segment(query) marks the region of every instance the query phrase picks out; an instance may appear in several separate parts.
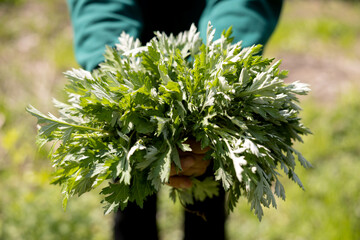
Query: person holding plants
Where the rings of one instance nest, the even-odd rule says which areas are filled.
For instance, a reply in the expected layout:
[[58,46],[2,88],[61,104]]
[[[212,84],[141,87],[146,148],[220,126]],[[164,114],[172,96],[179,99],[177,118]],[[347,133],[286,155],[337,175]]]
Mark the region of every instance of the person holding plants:
[[[138,39],[143,43],[148,42],[154,35],[154,31],[176,34],[188,29],[193,22],[200,31],[202,39],[206,39],[206,31],[209,20],[216,30],[215,39],[220,37],[221,31],[232,27],[234,42],[242,41],[243,47],[259,44],[265,45],[273,32],[278,22],[283,4],[283,0],[195,0],[173,1],[159,0],[155,1],[135,0],[67,0],[74,34],[74,44],[76,59],[83,68],[90,71],[96,68],[104,59],[105,45],[114,46],[123,31]],[[187,207],[192,211],[185,211],[184,239],[225,239],[225,225],[226,215],[224,205],[226,193],[222,192],[217,196]],[[118,211],[115,218],[114,233],[114,240],[125,239],[158,239],[156,220],[156,195],[152,195],[144,204],[143,208],[139,208],[135,203],[131,203],[122,211]],[[195,176],[201,178],[211,173],[211,161],[203,159],[207,149],[201,149],[200,144],[190,137],[189,142],[193,152],[180,152],[180,158],[183,171],[178,172],[172,167],[169,185],[178,188],[187,188],[191,186],[190,177]],[[193,214],[192,210],[204,214],[205,219]]]

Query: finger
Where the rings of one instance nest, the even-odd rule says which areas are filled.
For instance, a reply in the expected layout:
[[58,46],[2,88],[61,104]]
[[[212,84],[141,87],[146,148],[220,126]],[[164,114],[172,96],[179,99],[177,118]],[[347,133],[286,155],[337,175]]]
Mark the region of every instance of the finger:
[[204,168],[208,167],[211,161],[210,159],[204,159],[204,156],[202,155],[196,155],[198,154],[194,155],[193,156],[195,160],[194,163],[193,162],[192,167],[198,168],[201,167],[206,167]]
[[169,178],[169,183],[167,184],[175,188],[190,188],[192,186],[192,182],[190,178],[185,176],[174,176]]
[[182,172],[181,173],[182,176],[200,176],[204,174],[206,172],[207,168],[206,166],[202,166],[198,167],[194,167]]
[[205,160],[200,157],[202,156],[197,156],[193,155],[193,156],[195,160],[191,167],[184,169],[181,171],[181,175],[190,176],[199,176],[205,173],[207,169],[211,162],[211,160]]
[[193,167],[194,164],[196,164],[196,160],[195,156],[191,155],[187,156],[183,158],[181,158],[181,166],[183,170],[184,171],[192,167]]
[[171,165],[170,174],[170,176],[172,176],[176,175],[181,172],[185,171],[192,167],[196,162],[196,160],[193,155],[189,155],[185,157],[182,157],[180,160],[182,171],[178,171],[178,170],[174,164]]

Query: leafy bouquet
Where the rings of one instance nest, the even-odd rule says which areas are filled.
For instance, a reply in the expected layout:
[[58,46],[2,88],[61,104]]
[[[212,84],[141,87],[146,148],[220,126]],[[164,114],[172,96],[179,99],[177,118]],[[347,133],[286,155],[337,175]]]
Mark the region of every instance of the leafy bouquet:
[[262,49],[261,44],[242,49],[241,42],[232,44],[231,28],[222,32],[221,38],[213,41],[215,31],[209,22],[206,43],[202,41],[194,24],[190,29],[175,36],[156,32],[154,38],[144,46],[137,40],[122,32],[116,48],[107,47],[104,62],[92,73],[81,69],[74,69],[65,73],[70,83],[65,88],[68,98],[66,103],[54,100],[54,105],[59,111],[59,118],[51,114],[45,115],[29,105],[26,110],[38,119],[39,129],[37,141],[39,147],[50,141],[54,144],[50,154],[55,170],[53,183],[62,185],[64,197],[63,204],[65,208],[69,197],[90,191],[106,180],[109,184],[101,190],[106,213],[125,207],[129,201],[134,201],[141,207],[146,197],[157,192],[168,181],[171,165],[175,165],[181,171],[181,166],[178,151],[192,151],[186,140],[192,138],[201,143],[202,148],[210,148],[205,157],[211,159],[213,176],[201,180],[194,178],[192,189],[172,189],[170,196],[190,205],[194,199],[201,201],[216,194],[221,186],[227,194],[227,206],[231,212],[241,196],[246,197],[259,220],[263,215],[262,206],[276,206],[275,195],[285,200],[285,189],[279,180],[280,169],[303,189],[302,184],[295,172],[296,159],[306,168],[311,166],[300,153],[292,147],[295,141],[302,141],[301,135],[311,133],[300,121],[297,95],[306,95],[310,88],[299,82],[284,84],[288,72],[279,70],[280,62],[257,55]]

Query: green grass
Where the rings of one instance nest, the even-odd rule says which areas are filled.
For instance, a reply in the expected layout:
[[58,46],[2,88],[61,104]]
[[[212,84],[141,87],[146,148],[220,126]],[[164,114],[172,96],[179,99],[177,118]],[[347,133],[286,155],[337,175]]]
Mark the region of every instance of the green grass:
[[342,56],[359,59],[360,48],[354,46],[360,45],[360,10],[359,5],[347,4],[340,1],[329,1],[325,2],[319,1],[285,1],[283,10],[279,24],[269,42],[266,53],[272,56],[280,51],[290,53],[297,53],[315,56],[321,55],[338,54]]
[[99,202],[100,198],[97,193],[91,193],[81,198],[75,198],[70,202],[66,212],[62,209],[61,188],[49,184],[52,170],[45,150],[38,151],[35,144],[36,126],[36,121],[25,112],[26,105],[30,103],[41,106],[46,110],[50,110],[49,103],[52,97],[61,96],[61,90],[65,83],[62,72],[77,65],[73,55],[72,42],[72,31],[64,1],[0,1],[0,18],[2,23],[0,28],[0,90],[0,186],[2,193],[0,200],[0,239],[12,240],[19,239],[97,239],[103,240],[111,238],[111,216],[104,216]]
[[[72,50],[72,33],[65,2],[60,0],[10,1],[1,0],[0,5],[0,21],[8,24],[0,24],[0,105],[0,188],[2,192],[0,199],[0,239],[12,240],[23,239],[82,239],[107,240],[111,239],[112,216],[104,216],[100,203],[100,196],[95,192],[71,199],[65,213],[62,208],[60,187],[49,185],[52,169],[45,150],[38,151],[35,144],[36,126],[35,119],[25,112],[25,106],[30,103],[37,106],[43,111],[52,111],[50,102],[52,97],[61,98],[65,79],[61,72],[77,66]],[[359,135],[360,131],[360,90],[353,87],[341,94],[339,102],[325,107],[311,98],[307,98],[300,104],[304,109],[302,114],[305,124],[310,127],[314,134],[304,138],[304,144],[297,145],[304,155],[315,167],[309,170],[297,169],[306,189],[302,191],[296,184],[284,178],[287,197],[286,201],[278,200],[278,209],[266,209],[262,223],[251,213],[249,205],[243,200],[229,217],[227,228],[229,240],[246,239],[360,239],[360,192],[358,187],[360,183]],[[287,1],[281,21],[266,50],[266,54],[271,56],[281,52],[288,54],[307,54],[311,56],[326,56],[330,50],[346,59],[359,59],[360,11],[357,5],[350,5],[337,2],[309,2]],[[182,207],[178,204],[173,204],[168,198],[166,188],[160,193],[158,219],[160,232],[162,239],[182,239]]]

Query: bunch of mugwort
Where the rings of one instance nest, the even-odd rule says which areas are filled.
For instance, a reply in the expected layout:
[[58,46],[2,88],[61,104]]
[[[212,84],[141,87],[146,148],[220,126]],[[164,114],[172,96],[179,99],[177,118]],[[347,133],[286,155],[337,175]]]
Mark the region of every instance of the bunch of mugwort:
[[284,84],[288,72],[279,70],[280,61],[275,62],[259,55],[262,49],[261,45],[242,48],[241,42],[233,43],[231,28],[223,32],[219,40],[214,40],[215,31],[209,21],[206,41],[202,40],[196,27],[192,25],[190,29],[175,36],[156,32],[153,39],[145,45],[141,45],[140,41],[122,33],[115,48],[107,47],[104,62],[91,72],[78,68],[64,73],[69,81],[64,90],[68,97],[66,102],[54,101],[59,117],[50,113],[46,115],[29,105],[26,110],[37,118],[39,129],[36,141],[40,147],[51,141],[50,156],[55,169],[53,183],[62,185],[64,197],[63,204],[65,209],[69,197],[90,191],[107,181],[101,192],[106,213],[125,207],[129,201],[134,201],[141,207],[146,197],[157,192],[169,179],[171,165],[181,170],[179,151],[192,151],[187,141],[190,137],[200,143],[202,148],[208,148],[204,159],[211,159],[212,176],[200,180],[194,177],[192,187],[188,189],[171,189],[170,198],[178,199],[185,204],[190,204],[195,200],[203,200],[218,194],[219,188],[223,188],[227,195],[227,209],[232,212],[241,196],[245,197],[260,220],[263,215],[263,207],[276,206],[275,196],[285,199],[285,190],[279,179],[280,170],[303,188],[301,181],[295,173],[295,166],[297,161],[305,168],[312,166],[293,146],[294,141],[302,141],[301,135],[309,134],[310,130],[304,127],[299,116],[298,95],[306,95],[309,90],[308,85],[298,82]]

